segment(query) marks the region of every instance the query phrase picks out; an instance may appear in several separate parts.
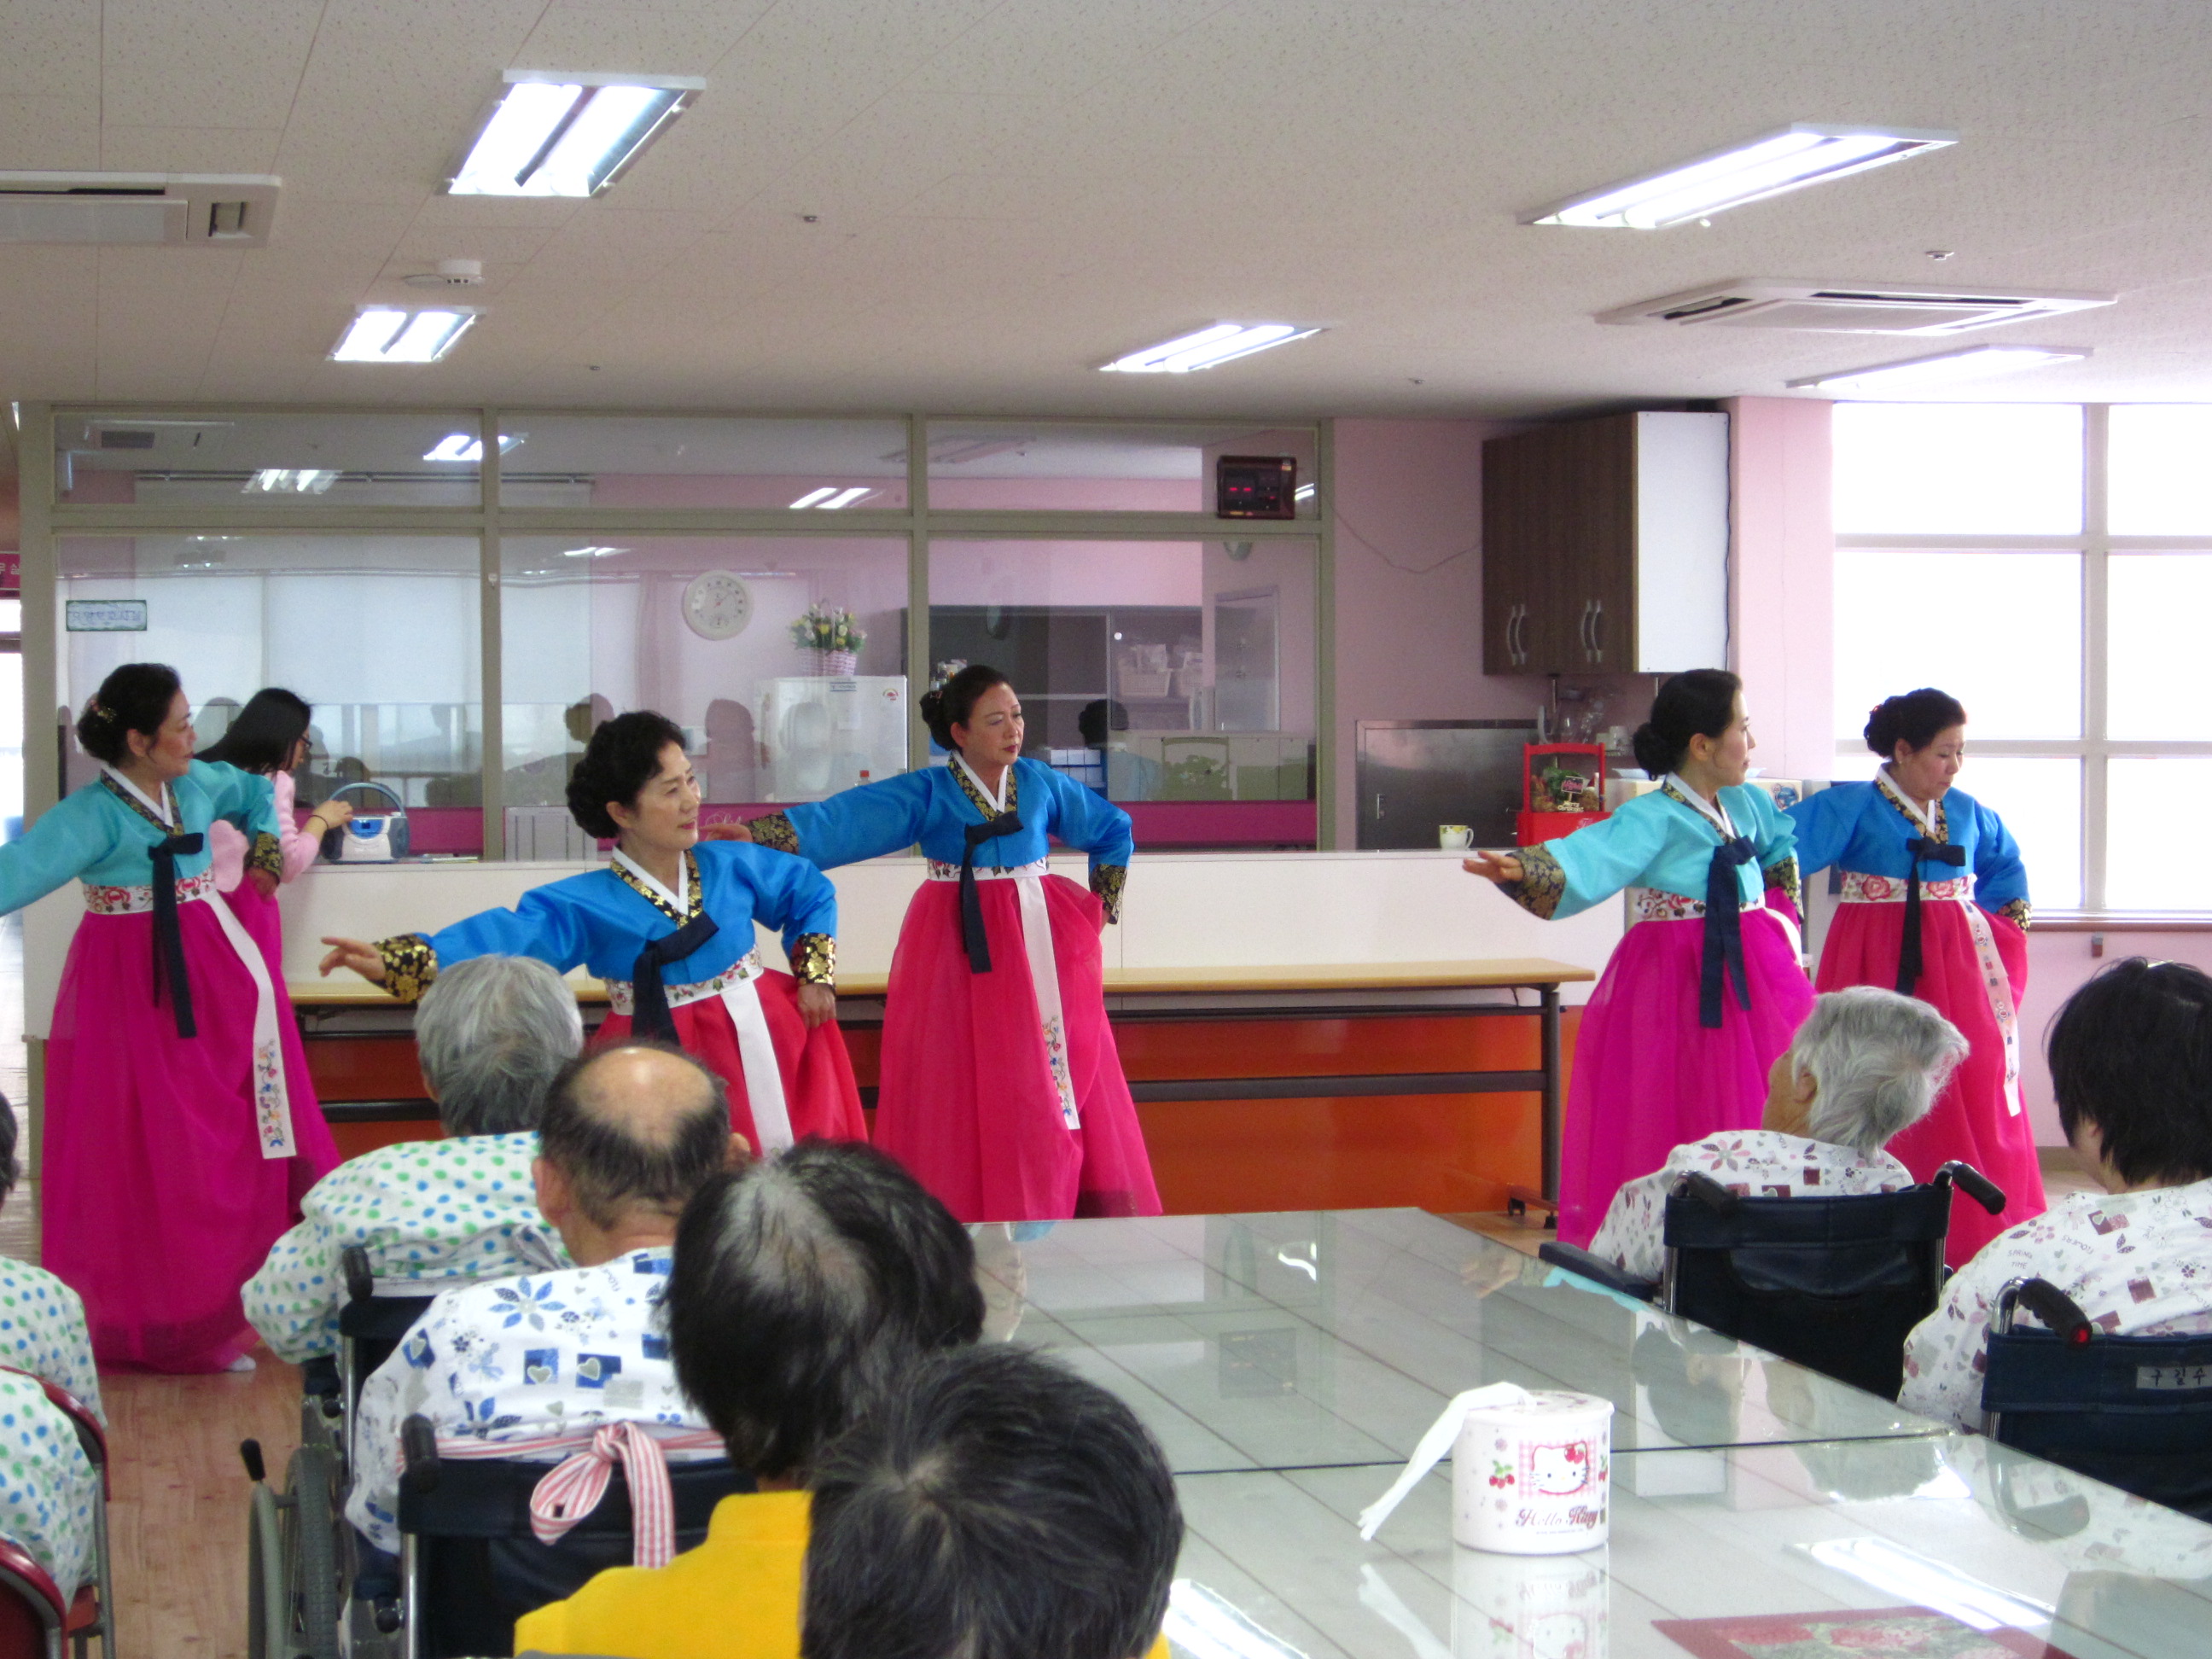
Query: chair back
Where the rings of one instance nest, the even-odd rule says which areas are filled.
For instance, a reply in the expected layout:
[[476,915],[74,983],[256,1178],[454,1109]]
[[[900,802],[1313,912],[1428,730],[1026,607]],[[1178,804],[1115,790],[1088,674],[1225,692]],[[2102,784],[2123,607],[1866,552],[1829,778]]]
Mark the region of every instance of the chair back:
[[1693,1175],[1668,1196],[1662,1222],[1669,1260],[1664,1301],[1669,1312],[1893,1401],[1901,1387],[1904,1342],[1911,1329],[1935,1310],[1940,1297],[1951,1198],[1948,1180],[1889,1194],[1818,1198],[1750,1198],[1729,1194],[1708,1177]]
[[[2023,1280],[2008,1285],[2001,1295],[1988,1337],[1982,1401],[1990,1435],[2002,1443],[2205,1520],[2212,1520],[2212,1334],[2117,1336],[2098,1330],[2047,1280]],[[2054,1329],[2014,1328],[2011,1318],[2017,1306],[2027,1305]]]
[[24,1376],[39,1383],[48,1401],[68,1417],[89,1465],[100,1472],[103,1497],[112,1498],[106,1429],[94,1412],[67,1389],[46,1378],[15,1366],[0,1366],[0,1373]]
[[42,1565],[16,1540],[0,1534],[0,1659],[59,1659],[66,1612],[58,1587]]

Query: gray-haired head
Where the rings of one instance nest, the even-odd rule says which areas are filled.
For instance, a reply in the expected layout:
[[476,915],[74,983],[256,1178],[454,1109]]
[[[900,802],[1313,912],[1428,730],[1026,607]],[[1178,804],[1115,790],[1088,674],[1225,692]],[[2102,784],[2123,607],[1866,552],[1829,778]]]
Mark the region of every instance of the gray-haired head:
[[426,1080],[437,1097],[441,1123],[452,1137],[517,1133],[538,1127],[549,1088],[583,1046],[582,1027],[574,992],[550,965],[532,958],[489,956],[465,960],[442,970],[417,1007],[415,1024],[419,1060]]
[[1968,1043],[1957,1029],[1926,1003],[1877,987],[1856,987],[1820,995],[1791,1043],[1788,1059],[1791,1073],[1810,1075],[1818,1087],[1807,1121],[1809,1138],[1869,1155],[1927,1114],[1951,1073],[1967,1052]]

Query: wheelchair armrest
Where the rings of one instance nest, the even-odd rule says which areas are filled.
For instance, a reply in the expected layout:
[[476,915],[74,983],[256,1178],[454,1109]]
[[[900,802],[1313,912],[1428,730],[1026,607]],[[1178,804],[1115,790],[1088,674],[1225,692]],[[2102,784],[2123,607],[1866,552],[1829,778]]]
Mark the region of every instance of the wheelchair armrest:
[[1613,1264],[1585,1249],[1549,1240],[1539,1245],[1539,1260],[1587,1279],[1607,1290],[1645,1302],[1652,1301],[1657,1289],[1656,1284],[1632,1278]]
[[1954,1160],[1947,1163],[1939,1169],[1935,1178],[1936,1184],[1954,1184],[1992,1215],[2002,1213],[2007,1201],[2006,1194],[1972,1165],[1961,1161]]
[[2011,1280],[2002,1290],[1990,1318],[1990,1329],[1999,1335],[2010,1333],[2015,1306],[2024,1306],[2071,1347],[2087,1346],[2094,1330],[2082,1310],[2059,1288],[2039,1277]]
[[349,1297],[353,1302],[366,1302],[374,1295],[374,1285],[372,1261],[367,1248],[362,1245],[349,1245],[342,1251],[342,1268]]
[[426,1416],[416,1413],[404,1419],[400,1429],[404,1467],[400,1483],[404,1490],[423,1495],[436,1490],[440,1480],[441,1470],[434,1427]]
[[1694,1198],[1704,1206],[1717,1213],[1727,1214],[1735,1210],[1741,1201],[1738,1195],[1703,1171],[1692,1171],[1678,1180],[1674,1188],[1674,1194]]

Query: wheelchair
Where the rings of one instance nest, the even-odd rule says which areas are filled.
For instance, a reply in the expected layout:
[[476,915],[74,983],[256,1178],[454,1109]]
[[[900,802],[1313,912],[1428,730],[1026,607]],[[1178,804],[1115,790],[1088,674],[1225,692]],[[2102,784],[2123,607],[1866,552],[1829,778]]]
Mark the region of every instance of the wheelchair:
[[1668,1196],[1664,1214],[1665,1274],[1656,1285],[1632,1279],[1587,1250],[1549,1241],[1539,1247],[1540,1259],[1616,1291],[1649,1301],[1721,1334],[1893,1401],[1902,1386],[1905,1338],[1937,1307],[1947,1275],[1943,1260],[1954,1185],[1993,1214],[2003,1209],[2005,1195],[1971,1165],[1952,1161],[1929,1182],[1895,1193],[1819,1198],[1756,1198],[1735,1194],[1701,1171],[1682,1176]]
[[[2005,1285],[1990,1316],[1982,1399],[1986,1433],[1998,1443],[2203,1520],[2212,1521],[2212,1334],[2117,1336],[2096,1328],[2073,1300],[2045,1279],[2021,1278]],[[2020,1310],[2032,1312],[2047,1329],[2016,1327]]]

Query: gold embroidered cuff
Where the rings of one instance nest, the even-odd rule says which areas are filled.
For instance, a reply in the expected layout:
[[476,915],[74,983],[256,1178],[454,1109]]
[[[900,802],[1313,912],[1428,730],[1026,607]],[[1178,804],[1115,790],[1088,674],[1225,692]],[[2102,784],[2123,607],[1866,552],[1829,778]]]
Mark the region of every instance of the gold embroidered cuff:
[[1802,912],[1802,885],[1798,863],[1792,854],[1763,869],[1763,884],[1765,889],[1780,890],[1792,905]]
[[1565,896],[1566,883],[1564,869],[1546,846],[1539,845],[1518,848],[1516,855],[1522,865],[1522,875],[1517,882],[1498,884],[1502,892],[1540,919],[1552,919]]
[[834,938],[827,933],[799,934],[788,955],[793,975],[802,982],[830,986],[834,985],[836,947]]
[[374,942],[374,947],[386,966],[384,987],[397,1000],[410,1004],[416,1002],[438,976],[436,956],[427,938],[410,933]]
[[2032,919],[2032,907],[2029,900],[2023,897],[2010,901],[1999,907],[1996,913],[2009,920],[2024,931],[2030,929]]
[[748,826],[756,844],[787,853],[797,854],[799,843],[798,833],[787,815],[778,811],[750,821]]
[[283,854],[281,844],[276,837],[265,832],[254,835],[245,861],[246,868],[264,870],[272,876],[281,879],[283,872]]
[[1118,924],[1127,873],[1127,866],[1115,865],[1099,865],[1091,871],[1090,879],[1091,890],[1102,901],[1107,921]]

